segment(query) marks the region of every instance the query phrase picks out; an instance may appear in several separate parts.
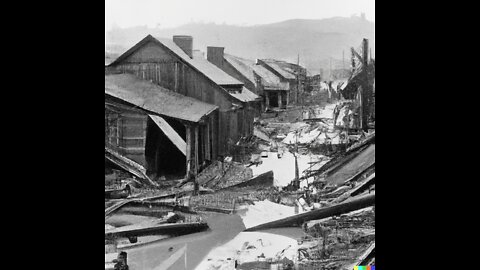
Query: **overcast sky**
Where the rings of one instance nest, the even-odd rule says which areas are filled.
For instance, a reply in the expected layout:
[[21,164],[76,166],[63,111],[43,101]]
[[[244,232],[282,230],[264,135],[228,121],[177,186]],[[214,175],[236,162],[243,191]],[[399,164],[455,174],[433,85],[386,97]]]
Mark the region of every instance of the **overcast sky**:
[[141,25],[147,25],[151,27],[159,26],[163,28],[174,27],[191,22],[211,22],[219,24],[250,25],[271,23],[291,19],[320,19],[338,16],[347,17],[364,12],[368,20],[375,21],[375,0],[105,0],[105,30],[109,29],[114,25],[121,27],[127,27]]

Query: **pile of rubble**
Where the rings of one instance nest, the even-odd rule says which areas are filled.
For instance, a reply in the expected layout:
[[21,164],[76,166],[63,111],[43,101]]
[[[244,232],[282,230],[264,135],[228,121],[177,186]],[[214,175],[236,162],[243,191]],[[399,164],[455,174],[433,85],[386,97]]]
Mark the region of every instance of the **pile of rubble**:
[[[316,221],[305,223],[303,227],[307,235],[304,239],[299,239],[299,251],[298,264],[306,269],[313,266],[317,269],[345,269],[351,265],[357,265],[359,261],[365,259],[361,256],[366,252],[373,252],[369,249],[375,242],[375,214],[374,207],[369,207],[357,211]],[[366,256],[371,255],[375,254],[366,254]]]
[[197,182],[202,186],[216,190],[228,187],[245,181],[253,177],[253,170],[239,163],[235,162],[228,162],[214,161],[211,165],[204,169],[197,177]]

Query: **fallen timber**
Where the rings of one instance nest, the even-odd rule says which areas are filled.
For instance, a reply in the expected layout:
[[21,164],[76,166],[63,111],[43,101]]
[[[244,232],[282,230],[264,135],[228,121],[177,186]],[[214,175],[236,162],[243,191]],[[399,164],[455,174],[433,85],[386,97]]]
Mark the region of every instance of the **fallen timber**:
[[146,175],[146,171],[144,167],[137,163],[127,158],[106,146],[105,147],[105,157],[110,161],[128,172],[139,178],[142,183],[148,186],[155,187],[159,185],[154,182]]
[[174,223],[163,223],[162,222],[155,224],[144,224],[130,225],[117,228],[111,230],[105,231],[105,238],[132,237],[144,236],[149,235],[182,235],[182,234],[198,232],[208,229],[208,224],[205,222]]
[[322,174],[327,175],[333,174],[343,166],[356,157],[363,151],[367,149],[370,144],[375,144],[375,132],[374,134],[369,135],[364,139],[351,146],[343,153],[339,153],[336,155],[319,169],[306,174],[305,176],[301,176],[299,180],[307,179],[314,176]]
[[368,145],[364,145],[364,146],[357,150],[350,153],[340,154],[336,156],[329,161],[316,171],[313,171],[299,178],[299,180],[307,179],[314,176],[322,174],[327,175],[332,174],[340,169],[346,164],[358,156],[364,150],[368,147]]
[[105,220],[114,212],[123,206],[135,200],[136,199],[131,199],[129,200],[124,200],[113,205],[105,209]]
[[371,206],[375,204],[375,194],[370,194],[353,200],[328,207],[311,211],[288,217],[274,221],[261,224],[251,228],[244,230],[247,231],[256,231],[260,230],[276,228],[285,227],[297,227],[307,221],[312,220],[321,219],[350,212]]
[[360,256],[356,265],[359,266],[368,264],[369,260],[373,257],[375,256],[375,242],[373,242],[367,250]]
[[[171,198],[179,197],[185,195],[189,191],[183,192],[174,193],[170,193],[154,196],[141,198],[127,199],[119,202],[105,209],[105,220],[116,211],[122,207],[128,204],[145,203],[156,200]],[[184,212],[188,210],[184,210],[183,212]]]
[[220,189],[221,190],[228,190],[233,188],[237,188],[253,186],[273,186],[274,182],[274,175],[273,171],[269,171],[256,176],[255,176],[243,182],[230,186]]
[[333,200],[333,203],[339,203],[349,198],[357,195],[361,193],[366,190],[375,183],[375,173],[374,173],[368,177],[355,187]]
[[373,241],[373,243],[367,248],[363,254],[358,257],[355,261],[355,263],[348,265],[342,268],[342,270],[350,270],[354,268],[354,266],[362,266],[369,265],[370,260],[375,257],[375,241]]

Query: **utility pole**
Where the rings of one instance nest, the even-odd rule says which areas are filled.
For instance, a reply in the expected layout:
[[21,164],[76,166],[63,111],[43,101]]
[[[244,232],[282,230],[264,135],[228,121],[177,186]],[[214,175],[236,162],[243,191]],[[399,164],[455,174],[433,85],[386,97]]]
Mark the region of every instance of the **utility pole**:
[[297,191],[300,187],[299,180],[299,170],[297,157],[298,153],[298,131],[299,133],[298,129],[295,133],[295,147],[294,151],[295,163],[295,177],[294,186]]
[[369,65],[368,52],[368,39],[364,38],[362,44],[363,49],[362,56],[363,68],[362,73],[363,85],[361,93],[362,107],[361,106],[362,113],[361,122],[361,127],[363,131],[368,132],[368,122],[370,106],[370,100],[371,92],[369,80],[369,73],[368,75],[369,68],[368,63]]
[[297,54],[297,66],[296,79],[297,83],[295,84],[297,84],[296,99],[297,105],[299,101],[299,74],[300,70],[299,65],[299,54]]

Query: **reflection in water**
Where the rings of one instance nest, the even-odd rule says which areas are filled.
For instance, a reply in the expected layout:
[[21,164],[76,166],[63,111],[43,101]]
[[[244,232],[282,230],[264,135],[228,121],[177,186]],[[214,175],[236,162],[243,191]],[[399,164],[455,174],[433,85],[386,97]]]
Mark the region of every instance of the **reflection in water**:
[[[208,223],[210,229],[206,231],[167,239],[149,245],[128,250],[128,263],[131,270],[141,270],[154,269],[186,245],[187,269],[194,269],[209,252],[213,248],[220,246],[233,239],[237,234],[245,229],[242,221],[240,217],[236,215],[228,215],[213,213],[206,213],[201,215]],[[185,261],[183,256],[168,269],[175,270],[185,270]]]

